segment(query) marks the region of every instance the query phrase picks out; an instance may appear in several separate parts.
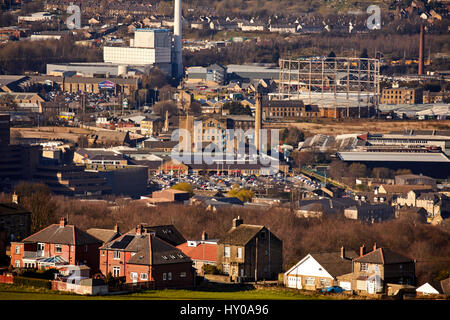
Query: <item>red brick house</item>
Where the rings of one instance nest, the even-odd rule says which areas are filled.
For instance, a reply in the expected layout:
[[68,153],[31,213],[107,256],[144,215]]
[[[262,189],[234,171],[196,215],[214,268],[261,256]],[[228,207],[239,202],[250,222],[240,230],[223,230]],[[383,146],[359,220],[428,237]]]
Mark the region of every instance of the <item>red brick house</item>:
[[56,267],[64,265],[86,265],[90,267],[91,271],[95,273],[99,270],[99,253],[98,248],[102,245],[101,241],[73,225],[68,225],[65,218],[61,218],[59,224],[53,224],[24,239],[20,242],[11,242],[11,266],[19,268],[41,268]]
[[154,231],[151,231],[151,227],[145,227],[139,224],[136,228],[111,241],[100,247],[100,270],[105,276],[110,273],[115,277],[120,277],[124,278],[126,283],[153,282],[153,287],[157,289],[166,288],[188,288],[194,286],[195,275],[195,271],[192,266],[192,260],[171,244],[158,237]]
[[203,269],[203,265],[207,264],[211,265],[216,266],[217,262],[217,239],[208,240],[206,232],[203,232],[201,240],[189,240],[177,246],[177,248],[183,252],[186,255],[192,259],[194,268],[195,268],[198,275],[204,275]]

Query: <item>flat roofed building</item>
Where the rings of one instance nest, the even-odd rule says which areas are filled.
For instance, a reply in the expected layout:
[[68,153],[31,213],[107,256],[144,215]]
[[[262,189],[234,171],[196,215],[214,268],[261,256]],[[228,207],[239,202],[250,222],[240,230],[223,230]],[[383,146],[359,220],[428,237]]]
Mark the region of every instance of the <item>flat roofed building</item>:
[[84,166],[74,165],[69,165],[67,166],[39,166],[36,171],[33,177],[33,180],[45,183],[53,193],[71,196],[86,197],[98,196],[111,193],[111,187],[106,185],[107,179],[100,177],[96,172],[86,172]]

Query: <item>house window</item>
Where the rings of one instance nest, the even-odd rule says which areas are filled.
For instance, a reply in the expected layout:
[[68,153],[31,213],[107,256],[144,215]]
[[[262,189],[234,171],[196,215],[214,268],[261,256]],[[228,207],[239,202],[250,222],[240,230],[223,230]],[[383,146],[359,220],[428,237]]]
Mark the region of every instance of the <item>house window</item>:
[[330,281],[329,279],[321,278],[320,280],[320,284],[323,288],[324,287],[330,286]]
[[105,254],[105,250],[102,250],[102,256],[106,255]]
[[56,253],[60,253],[62,252],[62,248],[61,244],[55,244],[55,251]]
[[114,259],[119,260],[120,260],[120,251],[114,251]]
[[230,247],[224,247],[224,257],[230,257]]
[[15,266],[16,268],[20,268],[20,260],[15,260]]
[[165,273],[163,273],[163,280],[167,280],[167,274]]
[[306,277],[305,280],[305,285],[313,286],[315,283],[315,278],[313,277]]
[[20,246],[16,246],[15,249],[15,254],[20,254]]
[[224,274],[229,274],[229,264],[223,264],[222,266],[222,270]]
[[360,271],[365,272],[369,271],[368,270],[368,264],[366,263],[361,263],[360,266]]
[[141,272],[140,277],[141,280],[145,280],[145,282],[148,278],[148,275],[146,273],[142,273]]
[[39,251],[43,251],[44,249],[45,244],[43,243],[38,243],[37,246],[37,250]]
[[181,279],[182,278],[186,277],[186,272],[181,272],[180,275]]
[[168,280],[172,280],[172,274],[170,271],[168,274]]
[[120,267],[118,266],[114,266],[113,269],[113,276],[115,277],[119,277],[120,275]]
[[241,259],[242,257],[242,248],[238,247],[240,248],[237,248],[237,258]]

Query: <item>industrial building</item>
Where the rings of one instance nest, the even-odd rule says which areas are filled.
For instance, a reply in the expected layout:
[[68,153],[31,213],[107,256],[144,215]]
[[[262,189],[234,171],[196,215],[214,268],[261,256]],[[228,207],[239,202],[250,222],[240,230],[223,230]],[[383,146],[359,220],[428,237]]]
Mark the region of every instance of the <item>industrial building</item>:
[[380,103],[385,104],[418,104],[423,102],[423,90],[419,88],[411,88],[404,87],[400,88],[383,88]]

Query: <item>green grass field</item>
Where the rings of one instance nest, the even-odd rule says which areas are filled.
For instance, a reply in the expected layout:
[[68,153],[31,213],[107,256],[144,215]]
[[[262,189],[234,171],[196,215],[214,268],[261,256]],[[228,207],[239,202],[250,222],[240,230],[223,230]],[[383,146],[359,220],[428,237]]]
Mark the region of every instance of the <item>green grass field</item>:
[[190,290],[149,290],[131,294],[112,295],[104,296],[84,296],[42,289],[38,289],[27,287],[22,287],[4,284],[0,284],[0,300],[304,300],[327,299],[345,299],[345,297],[339,296],[329,296],[310,294],[303,294],[298,291],[293,290],[267,289],[263,290],[261,289],[236,291],[212,291]]

